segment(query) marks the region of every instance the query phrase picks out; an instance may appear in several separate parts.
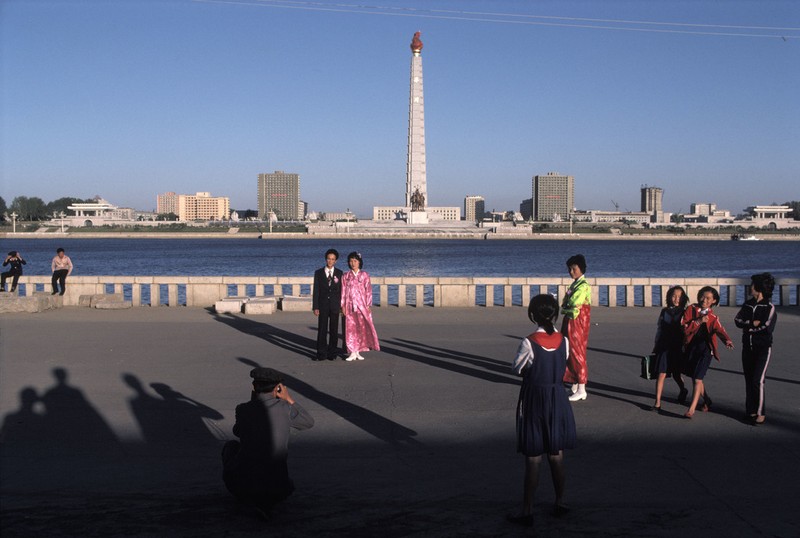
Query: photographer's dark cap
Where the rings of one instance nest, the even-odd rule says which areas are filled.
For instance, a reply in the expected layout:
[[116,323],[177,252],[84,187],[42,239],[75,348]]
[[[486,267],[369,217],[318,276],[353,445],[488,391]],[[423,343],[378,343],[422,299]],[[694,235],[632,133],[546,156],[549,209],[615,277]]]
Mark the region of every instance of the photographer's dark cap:
[[276,385],[283,382],[283,378],[281,373],[271,368],[259,367],[252,370],[251,369],[250,376],[256,382]]

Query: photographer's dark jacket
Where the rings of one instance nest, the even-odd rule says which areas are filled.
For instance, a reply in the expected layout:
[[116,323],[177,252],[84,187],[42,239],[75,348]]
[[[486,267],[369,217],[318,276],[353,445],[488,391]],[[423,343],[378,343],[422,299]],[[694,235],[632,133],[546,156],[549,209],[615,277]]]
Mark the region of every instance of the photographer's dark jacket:
[[26,264],[25,260],[19,257],[16,257],[9,260],[4,260],[3,265],[4,267],[10,264],[10,268],[8,272],[12,275],[23,275],[23,270],[22,265]]

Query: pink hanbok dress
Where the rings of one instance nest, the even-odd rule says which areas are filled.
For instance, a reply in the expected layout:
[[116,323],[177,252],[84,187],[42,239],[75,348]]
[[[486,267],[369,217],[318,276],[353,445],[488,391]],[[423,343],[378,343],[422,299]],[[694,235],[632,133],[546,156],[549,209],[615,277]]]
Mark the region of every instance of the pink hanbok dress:
[[371,312],[369,308],[372,304],[372,288],[369,275],[364,270],[357,273],[350,271],[342,276],[341,310],[345,315],[345,343],[347,352],[352,353],[373,350],[380,350],[378,338],[373,324]]

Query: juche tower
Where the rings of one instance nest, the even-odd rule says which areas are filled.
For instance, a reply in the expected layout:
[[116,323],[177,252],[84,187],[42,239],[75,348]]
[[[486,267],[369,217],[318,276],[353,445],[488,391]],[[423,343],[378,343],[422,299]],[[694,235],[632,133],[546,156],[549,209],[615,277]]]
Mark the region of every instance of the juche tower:
[[405,207],[412,207],[412,195],[418,190],[427,202],[426,161],[425,142],[424,107],[423,84],[423,71],[421,53],[423,46],[420,36],[421,32],[417,31],[410,45],[412,51],[410,81],[407,161],[407,174],[405,200]]

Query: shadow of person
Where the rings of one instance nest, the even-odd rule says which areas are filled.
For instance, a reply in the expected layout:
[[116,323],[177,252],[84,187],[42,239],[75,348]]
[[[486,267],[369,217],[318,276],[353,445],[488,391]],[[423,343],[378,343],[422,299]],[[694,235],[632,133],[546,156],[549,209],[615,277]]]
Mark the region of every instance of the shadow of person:
[[69,447],[84,449],[87,445],[102,446],[118,443],[118,439],[110,427],[86,398],[81,390],[68,384],[68,375],[66,369],[58,367],[51,371],[57,383],[42,395],[41,400],[45,409],[42,426],[47,433],[48,438],[52,440],[62,449]]
[[273,345],[311,359],[316,358],[316,339],[311,339],[271,325],[232,315],[221,315],[209,309],[209,313],[218,321],[247,334],[261,338]]
[[172,423],[172,438],[178,437],[184,442],[193,444],[211,439],[220,440],[221,429],[213,421],[225,418],[221,413],[175,390],[163,383],[151,383],[150,386],[163,400],[164,413]]
[[[291,390],[335,413],[352,424],[378,439],[392,445],[398,446],[405,445],[420,445],[421,443],[413,438],[417,435],[415,431],[365,408],[323,392],[317,389],[304,381],[282,372],[285,384]],[[261,365],[250,359],[239,357],[237,361],[254,368],[261,367]]]
[[41,402],[38,394],[34,388],[25,386],[20,392],[20,407],[18,411],[9,413],[5,416],[0,432],[0,443],[4,443],[4,448],[13,445],[27,448],[28,445],[46,441],[48,435],[43,427],[44,417],[35,408]]
[[[518,385],[519,381],[512,374],[510,368],[503,368],[504,374],[487,371],[488,369],[499,370],[496,366],[481,363],[463,358],[453,357],[447,357],[460,362],[452,362],[443,358],[430,357],[431,353],[423,348],[402,343],[395,340],[388,339],[381,342],[381,352],[387,354],[414,361],[430,366],[473,377],[494,383]],[[401,349],[392,345],[399,345],[412,350]],[[470,364],[480,367],[474,369]],[[461,363],[467,361],[467,365]],[[422,355],[427,352],[429,355]]]

